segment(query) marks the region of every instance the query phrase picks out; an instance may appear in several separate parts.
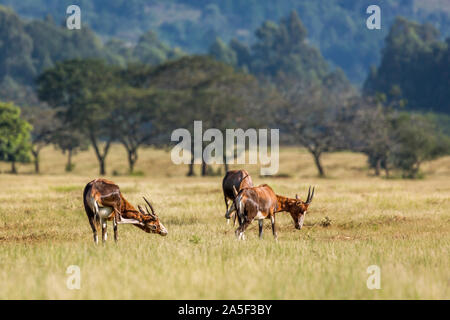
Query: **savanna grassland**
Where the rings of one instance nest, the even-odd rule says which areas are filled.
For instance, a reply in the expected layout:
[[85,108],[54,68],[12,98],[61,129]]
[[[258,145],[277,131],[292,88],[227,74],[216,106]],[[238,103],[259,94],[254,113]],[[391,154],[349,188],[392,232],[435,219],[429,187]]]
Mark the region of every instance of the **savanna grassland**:
[[[330,178],[318,179],[310,154],[295,148],[283,148],[280,154],[280,177],[258,177],[259,168],[247,166],[256,184],[269,183],[278,194],[306,197],[308,185],[316,185],[316,193],[302,230],[295,230],[289,214],[279,213],[277,217],[279,242],[273,240],[269,222],[265,221],[264,240],[258,240],[256,221],[246,232],[247,240],[239,242],[235,240],[233,227],[225,223],[224,215],[225,209],[221,189],[221,176],[185,178],[187,167],[173,165],[167,152],[151,149],[142,149],[134,177],[125,175],[127,169],[126,156],[120,146],[113,146],[108,159],[107,172],[116,174],[107,177],[119,184],[125,197],[133,204],[143,203],[142,196],[149,196],[169,232],[167,237],[147,234],[130,225],[119,225],[119,245],[112,240],[112,224],[108,225],[108,241],[106,246],[94,246],[90,227],[82,205],[82,190],[87,182],[97,177],[97,163],[91,150],[75,155],[76,167],[72,173],[64,174],[65,157],[51,147],[44,148],[41,158],[41,175],[32,174],[32,165],[20,165],[18,176],[7,174],[10,166],[1,163],[0,186],[0,299],[300,299],[450,299],[450,156],[423,165],[424,180],[387,179],[371,176],[363,156],[350,153],[327,154],[323,161]],[[369,290],[366,285],[367,269],[371,264],[381,267],[381,290]],[[81,270],[81,290],[68,290],[66,268],[77,264]]]

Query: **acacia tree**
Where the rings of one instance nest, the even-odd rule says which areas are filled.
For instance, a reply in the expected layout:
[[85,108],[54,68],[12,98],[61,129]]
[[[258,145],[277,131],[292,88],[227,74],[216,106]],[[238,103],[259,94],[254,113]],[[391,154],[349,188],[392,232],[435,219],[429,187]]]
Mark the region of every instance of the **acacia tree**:
[[352,125],[353,131],[349,136],[351,143],[351,149],[355,151],[364,153],[367,157],[369,167],[374,170],[375,176],[380,176],[382,168],[383,169],[388,177],[392,165],[390,161],[390,154],[393,146],[392,125],[392,119],[396,116],[392,108],[383,105],[382,101],[378,98],[368,97],[356,97],[353,102],[354,117]]
[[30,139],[30,134],[32,127],[28,122],[21,117],[21,112],[20,108],[10,103],[0,103],[0,160],[10,162],[11,164],[11,173],[17,174],[16,162],[25,162],[29,161],[29,153],[31,148]]
[[352,88],[343,84],[337,85],[339,77],[331,74],[328,79],[324,79],[323,84],[310,86],[300,82],[284,90],[283,95],[286,101],[285,107],[279,110],[276,117],[285,132],[289,134],[291,138],[290,142],[299,143],[307,149],[312,155],[320,177],[325,177],[325,171],[321,160],[324,153],[341,150],[349,147],[347,136],[348,134],[348,126],[351,122],[351,115],[349,105],[349,98],[354,95]]
[[[172,100],[178,100],[173,104],[166,104],[162,109],[167,116],[162,119],[167,128],[185,128],[193,134],[193,123],[197,120],[201,120],[204,128],[216,128],[223,132],[228,128],[256,126],[257,119],[254,115],[258,113],[257,108],[264,109],[259,100],[264,100],[265,94],[258,84],[255,78],[250,75],[235,71],[231,66],[204,56],[190,56],[166,63],[150,71],[147,77],[138,77],[151,88],[162,90],[172,95]],[[210,174],[207,164],[202,156],[201,172],[202,176]],[[194,175],[194,154],[189,167],[188,176]],[[229,169],[227,163],[224,161],[225,170]],[[193,138],[190,143],[194,143]]]
[[129,173],[133,173],[136,161],[138,160],[138,149],[145,144],[151,144],[158,136],[159,128],[155,123],[156,108],[163,104],[164,97],[156,91],[148,89],[125,87],[124,88],[109,90],[102,94],[103,103],[110,104],[113,108],[112,112],[113,114],[111,126],[114,126],[117,139],[124,147],[127,151],[129,168]]
[[35,173],[40,173],[40,154],[41,150],[51,142],[52,136],[55,130],[58,126],[58,120],[55,116],[55,110],[49,108],[43,107],[27,107],[23,109],[24,118],[32,125],[33,129],[31,133],[31,142],[32,146],[31,151],[33,158]]
[[422,115],[396,111],[396,109],[382,104],[383,99],[367,97],[356,102],[355,115],[353,123],[356,133],[350,136],[353,150],[364,153],[368,156],[369,166],[375,170],[375,175],[380,176],[380,170],[384,169],[388,178],[391,170],[401,170],[403,178],[415,178],[419,175],[421,163],[434,159],[450,152],[449,138],[437,127],[436,123]]
[[111,118],[112,106],[105,102],[101,97],[101,93],[110,88],[118,86],[119,81],[115,67],[106,65],[103,61],[90,59],[82,60],[77,59],[58,63],[53,68],[46,71],[37,79],[39,99],[46,102],[53,108],[58,108],[58,115],[63,123],[79,130],[87,136],[93,147],[99,163],[100,173],[102,175],[106,174],[105,162],[112,142],[115,136],[114,128],[111,124]]
[[63,126],[61,126],[52,133],[51,141],[56,148],[62,151],[63,154],[67,154],[67,162],[65,167],[65,171],[69,172],[73,170],[74,166],[72,161],[72,157],[80,150],[85,150],[88,146],[88,141],[84,135],[80,132],[74,128],[70,128]]

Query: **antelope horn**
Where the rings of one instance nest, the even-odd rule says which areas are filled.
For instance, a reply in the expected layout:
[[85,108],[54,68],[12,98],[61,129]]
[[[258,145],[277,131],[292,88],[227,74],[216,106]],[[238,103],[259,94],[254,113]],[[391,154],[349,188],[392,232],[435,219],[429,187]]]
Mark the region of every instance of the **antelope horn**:
[[306,203],[309,203],[311,192],[311,186],[310,186],[308,191],[308,195],[307,198]]
[[233,191],[235,198],[238,194],[238,193],[234,185],[233,186]]
[[150,208],[151,210],[151,214],[150,213],[147,209],[147,211],[149,214],[153,216],[156,217],[156,215],[152,206],[150,202],[144,197],[143,198]]
[[156,220],[158,217],[157,218],[156,214],[151,213],[147,206],[146,205],[147,211],[149,215],[150,216],[154,219]]
[[299,200],[298,195],[297,193],[295,196],[296,200]]
[[308,194],[308,198],[307,202],[308,204],[311,203],[314,195],[315,187],[313,187],[312,192],[311,194]]
[[146,211],[139,205],[138,204],[138,208],[140,212],[145,214]]

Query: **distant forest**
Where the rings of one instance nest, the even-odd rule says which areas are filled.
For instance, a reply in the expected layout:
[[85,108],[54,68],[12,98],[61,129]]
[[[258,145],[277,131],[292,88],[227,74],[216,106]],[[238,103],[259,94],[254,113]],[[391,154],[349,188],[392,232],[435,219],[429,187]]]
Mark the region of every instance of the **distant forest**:
[[[125,67],[131,64],[143,64],[153,66],[188,55],[192,47],[186,46],[182,48],[170,45],[177,42],[165,33],[161,26],[144,32],[137,30],[134,34],[135,41],[125,40],[127,34],[117,34],[123,38],[100,36],[87,25],[78,31],[67,30],[64,23],[65,10],[60,3],[51,7],[61,7],[62,13],[57,20],[50,12],[42,19],[27,19],[19,16],[13,9],[0,6],[0,100],[12,101],[20,105],[39,105],[34,88],[36,78],[45,70],[54,66],[56,62],[71,59],[93,58],[105,60],[109,64]],[[387,103],[409,110],[450,114],[450,38],[443,39],[439,30],[429,23],[421,24],[398,16],[392,23],[390,28],[382,27],[382,32],[387,34],[380,46],[370,42],[382,33],[369,30],[365,27],[365,21],[359,21],[363,26],[353,29],[363,33],[358,44],[346,38],[347,31],[336,37],[334,46],[328,41],[335,55],[339,50],[337,46],[347,46],[351,54],[342,55],[352,63],[360,63],[362,93],[369,96],[380,94]],[[209,39],[204,53],[245,73],[249,73],[280,88],[293,82],[323,83],[332,78],[334,82],[348,87],[352,81],[352,67],[336,64],[329,58],[323,43],[318,48],[313,40],[315,28],[307,28],[307,22],[311,20],[311,16],[303,21],[300,14],[293,10],[276,21],[264,21],[253,30],[247,40],[235,37],[228,41],[219,37]],[[359,62],[356,55],[363,55],[367,45],[374,46],[370,51],[373,57],[368,60],[381,60],[375,65]],[[19,11],[27,9],[23,14],[39,13],[36,4],[25,6],[24,1],[16,5]],[[122,30],[127,30],[133,23],[134,13],[116,8],[117,13],[130,16],[129,22],[122,25]],[[98,10],[98,19],[114,8],[112,4],[121,1],[110,1],[102,10]],[[441,10],[438,16],[442,18],[441,26],[445,32],[449,18],[444,19],[446,10]],[[387,24],[386,19],[392,12],[385,9],[382,17],[383,25]],[[111,16],[107,21],[121,24],[120,16]],[[89,10],[83,9],[82,18],[89,22]],[[337,7],[353,12],[348,2]],[[194,44],[197,40],[199,31],[190,33]],[[139,1],[131,1],[127,11],[138,5]],[[337,21],[335,27],[327,29],[326,34],[333,34],[338,25]],[[107,32],[99,25],[91,24],[101,32]],[[207,25],[207,19],[199,18],[198,22]],[[230,5],[226,12],[238,6],[232,6],[233,1],[229,1]],[[252,10],[262,7],[262,0]],[[91,8],[94,2],[90,6],[81,4],[83,8]],[[112,35],[119,31],[111,28]],[[95,1],[97,7],[103,1]],[[185,6],[186,16],[190,12]],[[318,21],[324,17],[317,15]]]
[[375,3],[371,0],[322,0],[318,1],[300,0],[114,0],[0,0],[0,5],[10,6],[22,17],[40,19],[51,16],[59,26],[65,18],[65,10],[69,4],[78,4],[82,8],[83,22],[91,27],[103,39],[114,37],[130,42],[136,43],[144,32],[152,30],[171,47],[178,47],[183,51],[190,53],[206,53],[211,44],[219,37],[226,43],[234,38],[250,46],[257,39],[254,32],[266,19],[275,23],[295,9],[308,32],[308,38],[313,45],[317,47],[332,67],[340,67],[354,85],[362,86],[370,66],[378,65],[381,60],[381,50],[390,27],[398,15],[420,23],[429,22],[440,31],[441,40],[450,35],[450,2],[446,0],[380,0],[375,2],[382,8],[382,30],[369,30],[365,27],[366,7]]
[[[192,133],[194,120],[202,120],[205,127],[216,128],[222,132],[227,128],[280,128],[282,144],[302,145],[313,157],[319,176],[327,176],[321,160],[325,153],[346,150],[364,153],[376,175],[421,178],[421,163],[450,154],[450,37],[442,37],[449,21],[445,5],[433,19],[433,4],[440,4],[438,0],[428,1],[428,7],[405,0],[402,7],[396,7],[393,0],[382,2],[382,30],[368,30],[365,25],[365,5],[351,6],[351,1],[318,2],[290,1],[267,4],[279,18],[269,20],[264,1],[237,2],[225,1],[198,7],[202,2],[146,2],[152,5],[143,6],[141,1],[100,1],[81,3],[83,24],[82,30],[68,30],[65,25],[65,1],[58,1],[48,13],[47,6],[37,7],[50,1],[14,4],[20,15],[12,8],[0,5],[0,161],[11,162],[11,172],[17,173],[16,163],[34,160],[35,172],[39,172],[39,154],[43,147],[52,143],[68,155],[66,171],[73,170],[72,155],[90,145],[95,149],[101,175],[107,173],[106,158],[112,143],[121,143],[128,153],[129,172],[133,173],[139,149],[146,145],[164,147],[170,144],[169,133],[178,128],[188,128]],[[435,25],[396,15],[413,5],[415,17],[429,17]],[[201,172],[202,176],[218,174],[203,161]],[[228,20],[234,11],[250,21]],[[178,24],[181,29],[168,32],[168,26]],[[290,10],[281,15],[285,3],[291,3]],[[186,25],[180,22],[181,17],[194,19]],[[193,175],[193,161],[187,174]],[[180,37],[190,40],[183,44]],[[320,28],[323,36],[316,37]]]

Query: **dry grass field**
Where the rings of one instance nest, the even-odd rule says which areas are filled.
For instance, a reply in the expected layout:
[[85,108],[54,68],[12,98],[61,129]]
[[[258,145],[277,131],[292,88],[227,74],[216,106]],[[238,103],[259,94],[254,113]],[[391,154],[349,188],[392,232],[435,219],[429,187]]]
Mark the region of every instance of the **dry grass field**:
[[[150,198],[169,232],[167,237],[147,234],[132,226],[119,225],[119,244],[115,244],[112,238],[112,224],[108,226],[109,239],[106,245],[94,246],[91,232],[82,204],[82,190],[87,182],[97,177],[97,163],[91,150],[75,156],[75,170],[69,174],[64,173],[65,157],[51,147],[44,148],[41,159],[42,175],[32,174],[32,165],[20,165],[18,176],[8,174],[9,165],[0,163],[0,239],[0,299],[450,299],[450,156],[427,164],[422,168],[426,176],[423,180],[384,179],[371,176],[362,155],[347,153],[327,154],[323,160],[330,178],[318,179],[310,155],[297,148],[282,148],[280,156],[280,177],[258,177],[259,168],[247,166],[256,184],[269,183],[278,194],[306,197],[308,185],[316,185],[316,194],[301,231],[295,230],[289,214],[278,213],[279,242],[274,242],[269,224],[266,220],[263,240],[258,239],[256,222],[246,231],[247,239],[240,242],[235,239],[233,226],[225,224],[224,213],[225,209],[221,189],[221,177],[184,177],[188,167],[172,165],[168,152],[151,149],[142,149],[136,169],[141,175],[127,176],[126,156],[120,146],[113,146],[108,159],[107,171],[117,175],[108,177],[119,184],[125,197],[133,204],[142,203],[143,194]],[[366,285],[369,265],[378,265],[381,270],[381,290],[369,290]],[[81,289],[68,290],[66,268],[76,264],[81,269]]]

